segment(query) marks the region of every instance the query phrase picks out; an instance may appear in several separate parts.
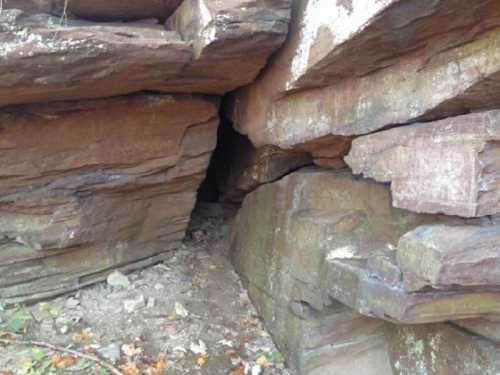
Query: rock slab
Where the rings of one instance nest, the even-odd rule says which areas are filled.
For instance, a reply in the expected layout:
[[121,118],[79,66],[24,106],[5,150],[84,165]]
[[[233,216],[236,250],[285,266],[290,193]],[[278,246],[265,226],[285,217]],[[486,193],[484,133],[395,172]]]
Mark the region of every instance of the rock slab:
[[381,182],[390,182],[394,206],[418,212],[439,213],[469,217],[492,215],[500,213],[500,111],[488,111],[444,119],[439,121],[396,128],[358,138],[353,142],[351,151],[345,159],[355,174],[361,174]]
[[0,174],[0,238],[0,298],[7,303],[25,302],[59,294],[105,279],[110,271],[116,268],[127,271],[157,262],[183,238],[199,185],[204,178],[212,150],[215,146],[218,121],[216,100],[196,96],[144,95],[92,101],[9,107],[0,112],[1,149],[0,162],[4,167]]

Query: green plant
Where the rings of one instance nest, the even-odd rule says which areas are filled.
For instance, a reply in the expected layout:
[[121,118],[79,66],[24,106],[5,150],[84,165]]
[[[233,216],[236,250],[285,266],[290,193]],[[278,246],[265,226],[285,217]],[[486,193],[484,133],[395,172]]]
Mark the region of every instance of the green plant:
[[27,362],[21,367],[20,372],[21,375],[46,375],[50,374],[55,373],[55,369],[51,361],[47,355],[44,351],[38,348],[33,348],[31,354],[31,360]]
[[8,319],[6,324],[6,328],[7,332],[16,334],[23,333],[27,327],[28,323],[33,319],[27,310],[19,306],[15,308],[15,309]]

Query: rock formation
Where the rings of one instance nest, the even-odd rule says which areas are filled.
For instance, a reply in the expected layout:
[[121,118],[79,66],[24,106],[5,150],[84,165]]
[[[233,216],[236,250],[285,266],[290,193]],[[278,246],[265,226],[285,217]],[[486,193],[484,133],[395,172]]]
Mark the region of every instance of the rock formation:
[[106,278],[108,270],[118,267],[127,271],[156,262],[169,250],[175,248],[183,238],[196,197],[196,191],[204,176],[216,138],[218,109],[216,101],[194,96],[149,95],[90,101],[8,107],[3,109],[0,118],[1,138],[0,142],[2,170],[0,174],[1,184],[0,207],[2,214],[0,221],[0,298],[7,303],[37,299],[72,290]]
[[346,161],[355,173],[383,182],[390,182],[394,206],[419,212],[440,213],[470,217],[500,214],[500,111],[490,111],[449,118],[435,122],[431,122],[396,128],[361,137],[355,140]]
[[206,94],[222,94],[252,81],[286,37],[291,8],[290,0],[210,2],[201,1],[155,0],[141,2],[125,1],[3,0],[0,16],[0,158],[2,162],[0,190],[0,299],[7,304],[41,299],[69,291],[103,279],[115,268],[127,271],[158,262],[182,241],[197,194],[216,144],[220,98]]
[[[128,271],[160,261],[182,241],[197,194],[212,157],[214,191],[221,201],[242,202],[231,240],[231,257],[259,312],[295,374],[472,375],[500,373],[500,296],[500,2],[493,0],[163,0],[128,1],[0,0],[0,298],[7,303],[31,301],[69,291],[105,278],[114,269]],[[229,136],[223,127],[232,127],[241,134]]]

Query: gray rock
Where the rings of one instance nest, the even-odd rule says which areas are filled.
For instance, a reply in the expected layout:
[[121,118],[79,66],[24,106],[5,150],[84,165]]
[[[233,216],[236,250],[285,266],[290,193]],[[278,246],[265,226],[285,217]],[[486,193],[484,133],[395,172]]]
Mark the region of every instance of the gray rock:
[[121,356],[120,347],[121,345],[118,343],[113,343],[97,350],[98,354],[103,358],[115,363],[119,361]]
[[107,276],[107,284],[113,287],[119,287],[126,288],[130,287],[130,282],[127,276],[124,275],[124,274],[117,270],[116,270]]
[[124,309],[129,313],[131,313],[146,306],[146,302],[143,295],[140,295],[140,296],[134,299],[129,299],[124,301]]

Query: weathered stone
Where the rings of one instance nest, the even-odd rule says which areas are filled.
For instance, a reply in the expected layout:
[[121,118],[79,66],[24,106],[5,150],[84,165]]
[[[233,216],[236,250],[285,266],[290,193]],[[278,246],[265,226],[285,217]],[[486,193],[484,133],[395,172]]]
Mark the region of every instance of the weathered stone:
[[[390,49],[377,39],[381,34],[373,33],[371,27],[355,18],[345,20],[345,24],[362,25],[363,32],[355,29],[345,35],[347,41],[340,43],[338,53],[332,52],[332,72],[338,63],[345,67],[345,76],[325,81],[322,87],[290,92],[284,96],[290,76],[291,59],[306,45],[298,44],[300,29],[296,24],[287,43],[255,83],[234,94],[232,115],[236,128],[251,139],[256,146],[269,144],[289,149],[298,144],[310,142],[329,135],[346,136],[365,134],[390,125],[410,123],[423,119],[432,119],[465,113],[470,110],[496,108],[499,98],[498,91],[500,71],[500,37],[498,12],[500,7],[497,2],[485,1],[472,5],[464,1],[445,1],[399,2],[390,6],[393,1],[373,2],[373,8],[388,4],[388,11],[377,15],[373,20],[394,43]],[[317,35],[324,43],[318,42],[317,52],[310,52],[310,56],[323,56],[322,51],[330,51],[323,44],[335,43],[336,38],[324,36],[319,31],[305,38]],[[407,12],[387,19],[383,17],[398,11],[398,6],[419,8],[418,12]],[[384,25],[400,25],[407,33],[394,29],[383,29]],[[357,1],[357,13],[348,13],[353,17],[363,8]],[[355,57],[343,59],[342,51]],[[359,67],[360,75],[348,71]],[[420,40],[420,35],[427,35],[431,40]],[[417,21],[413,20],[427,12],[429,17],[422,17]],[[414,26],[423,32],[410,32]],[[400,37],[402,41],[402,48],[396,47]],[[377,60],[383,53],[388,53],[387,57]],[[472,11],[469,17],[461,15]],[[375,65],[369,56],[375,56]],[[369,59],[367,64],[362,63],[363,59]],[[458,12],[455,17],[449,13]],[[332,17],[333,27],[336,20]],[[328,26],[320,29],[329,30]]]
[[345,159],[354,172],[382,182],[391,182],[394,206],[418,212],[439,213],[469,217],[500,214],[500,111],[489,111],[450,118],[430,123],[425,123],[396,128],[358,138],[353,142],[351,151]]
[[[322,215],[318,220],[328,221],[330,216],[342,216],[344,208],[357,206],[351,201],[359,199],[358,207],[362,207],[364,198],[360,192],[372,194],[378,190],[388,195],[387,190],[373,183],[362,183],[365,188],[360,188],[347,173],[336,173],[314,169],[302,169],[274,183],[263,185],[246,197],[235,224],[232,242],[232,257],[236,268],[248,286],[250,296],[271,332],[278,346],[292,367],[301,374],[322,374],[326,373],[351,374],[363,368],[366,374],[390,374],[381,321],[361,316],[331,300],[324,282],[324,270],[325,258],[333,230],[323,225],[309,225],[307,218],[312,211]],[[360,219],[354,207],[351,215],[335,227],[341,232],[357,226]],[[379,225],[374,219],[373,224],[387,230],[387,241],[397,241],[397,224],[380,220]],[[390,210],[384,203],[379,206],[374,198],[373,203],[379,210]],[[357,190],[351,196],[347,193],[351,190]]]
[[62,26],[58,18],[45,15],[26,16],[16,10],[5,10],[0,15],[0,105],[18,103],[105,97],[147,89],[163,79],[167,79],[179,73],[182,67],[190,61],[192,54],[189,44],[181,40],[178,34],[165,31],[161,26],[150,24],[99,24],[83,21],[70,21]]
[[61,22],[61,18],[42,14],[28,15],[19,10],[6,9],[0,15],[0,105],[61,100],[106,97],[146,90],[151,91],[222,94],[252,81],[265,64],[269,56],[284,41],[290,15],[290,0],[275,0],[272,6],[263,0],[257,3],[243,0],[211,3],[209,7],[200,0],[195,4],[189,1],[174,14],[168,23],[174,30],[169,32],[155,22],[99,23],[70,19]]
[[407,290],[414,291],[426,288],[445,289],[452,289],[458,286],[473,287],[480,290],[489,287],[500,287],[500,226],[477,226],[473,225],[463,226],[437,225],[427,225],[418,228],[404,235],[400,240],[398,246],[397,256],[403,277],[403,284]]
[[291,0],[259,0],[255,1],[243,0],[215,1],[195,0],[185,0],[167,22],[167,29],[179,31],[185,41],[192,41],[194,48],[194,61],[183,70],[175,79],[165,80],[154,87],[165,92],[200,92],[214,94],[220,94],[252,82],[267,62],[268,58],[285,41],[291,14]]
[[433,324],[431,325],[401,326],[394,326],[389,329],[389,334],[393,372],[396,375],[495,375],[500,373],[500,349],[490,342],[455,328],[447,324]]
[[[466,286],[456,285],[448,290],[425,290],[418,293],[405,289],[402,279],[404,275],[397,262],[397,245],[402,235],[422,225],[442,221],[446,218],[416,214],[390,206],[390,193],[388,187],[366,180],[357,180],[347,172],[334,172],[306,169],[292,174],[277,182],[263,186],[252,193],[245,199],[233,243],[236,267],[242,275],[252,275],[252,281],[256,287],[275,297],[279,305],[287,304],[288,300],[303,301],[317,310],[322,310],[331,298],[336,299],[364,315],[406,324],[438,322],[454,319],[461,319],[500,313],[499,285],[494,282],[485,290],[471,290]],[[464,224],[464,220],[456,219],[451,224]],[[244,254],[244,262],[240,262],[238,254]]]
[[454,321],[453,324],[460,327],[473,334],[481,336],[486,339],[493,341],[500,344],[500,316],[489,316],[483,318],[469,319]]
[[256,149],[246,137],[242,136],[235,132],[226,132],[221,138],[222,140],[218,147],[221,152],[217,152],[214,156],[217,169],[217,182],[221,200],[233,202],[241,202],[247,193],[251,192],[259,186],[276,180],[290,172],[308,164],[312,164],[312,158],[308,152],[289,152],[273,146],[266,146]]
[[34,14],[39,13],[43,13],[78,17],[93,20],[132,20],[152,18],[166,19],[177,7],[182,0],[143,0],[139,1],[131,0],[108,0],[104,1],[100,0],[3,0],[4,9],[19,9]]
[[0,298],[7,303],[44,298],[75,289],[106,278],[110,270],[118,268],[124,272],[157,262],[183,238],[199,185],[203,178],[216,141],[217,105],[213,100],[192,96],[149,95],[102,100],[7,107],[0,114],[0,163],[3,167],[0,173],[0,238]]

